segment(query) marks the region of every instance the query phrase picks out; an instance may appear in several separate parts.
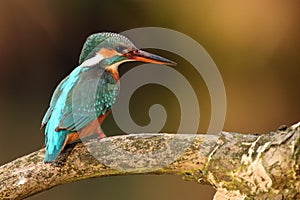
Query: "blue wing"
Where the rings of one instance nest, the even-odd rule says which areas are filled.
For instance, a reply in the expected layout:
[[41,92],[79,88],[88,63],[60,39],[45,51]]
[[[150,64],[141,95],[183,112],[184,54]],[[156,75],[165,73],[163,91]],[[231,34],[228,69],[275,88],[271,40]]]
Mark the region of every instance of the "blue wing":
[[66,106],[63,112],[64,116],[57,128],[57,129],[61,130],[65,130],[76,131],[81,129],[87,125],[87,124],[105,113],[110,110],[112,105],[114,104],[119,93],[119,85],[112,77],[108,72],[102,71],[102,76],[97,78],[84,79],[79,81],[72,89],[72,92],[69,92],[67,100],[69,106]]
[[42,128],[46,125],[52,113],[53,109],[56,104],[57,101],[60,96],[61,92],[62,94],[63,89],[62,85],[63,85],[67,84],[65,83],[68,79],[69,76],[66,77],[66,78],[62,80],[55,90],[52,96],[50,103],[50,105],[45,114],[42,120],[41,127]]
[[[87,71],[81,67],[77,67],[71,74],[62,81],[56,89],[51,100],[50,105],[42,121],[42,126],[46,126],[45,130],[46,140],[45,138],[46,148],[45,161],[51,161],[55,160],[62,148],[67,135],[68,134],[79,130],[84,127],[90,122],[107,112],[115,102],[119,92],[119,86],[109,73],[103,70],[97,73],[92,70]],[[101,76],[98,76],[100,72]]]
[[66,105],[67,107],[66,101],[68,94],[72,87],[78,80],[79,75],[82,69],[82,68],[77,67],[61,82],[55,90],[51,99],[49,107],[42,121],[42,126],[45,126],[45,137],[46,151],[44,159],[45,162],[50,162],[54,161],[59,154],[63,147],[67,136],[71,132],[66,130],[60,131],[55,131],[55,129],[58,125],[63,117],[63,110]]

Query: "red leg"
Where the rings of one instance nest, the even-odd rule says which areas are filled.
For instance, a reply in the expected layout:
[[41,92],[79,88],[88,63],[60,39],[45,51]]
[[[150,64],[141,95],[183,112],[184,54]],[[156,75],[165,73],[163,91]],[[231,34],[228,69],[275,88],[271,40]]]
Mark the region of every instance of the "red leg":
[[100,126],[98,126],[97,130],[98,138],[101,139],[106,137],[106,136],[102,130]]
[[98,118],[99,125],[97,127],[96,131],[98,135],[98,138],[101,139],[106,137],[106,136],[102,130],[100,126],[105,118],[110,112],[110,110],[108,111],[103,115],[100,115]]

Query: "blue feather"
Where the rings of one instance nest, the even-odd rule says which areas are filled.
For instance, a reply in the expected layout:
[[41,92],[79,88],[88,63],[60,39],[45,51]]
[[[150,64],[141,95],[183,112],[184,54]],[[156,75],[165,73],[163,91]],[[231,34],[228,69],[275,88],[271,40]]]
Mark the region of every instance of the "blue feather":
[[53,96],[50,103],[50,107],[43,118],[42,126],[46,124],[45,131],[45,137],[46,151],[44,161],[47,162],[53,162],[57,157],[63,148],[68,134],[76,132],[82,129],[92,121],[101,115],[105,115],[111,108],[112,104],[114,104],[119,91],[119,85],[112,75],[103,68],[101,67],[91,67],[87,68],[83,67],[77,67],[61,82],[54,92]]
[[55,131],[56,128],[60,123],[64,116],[63,111],[66,105],[67,97],[72,88],[75,84],[78,79],[78,77],[83,68],[77,66],[70,74],[70,75],[63,80],[56,89],[51,100],[50,107],[44,117],[42,124],[46,124],[45,133],[45,137],[46,151],[44,159],[44,162],[51,162],[55,160],[61,151],[68,133],[72,131],[65,130]]

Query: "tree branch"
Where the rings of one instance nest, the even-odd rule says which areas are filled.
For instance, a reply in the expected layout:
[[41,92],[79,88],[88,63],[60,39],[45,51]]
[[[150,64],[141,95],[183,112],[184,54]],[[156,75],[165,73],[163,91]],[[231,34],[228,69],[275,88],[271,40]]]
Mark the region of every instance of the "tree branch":
[[[168,174],[183,175],[185,180],[191,180],[203,184],[209,184],[215,187],[217,192],[213,199],[300,199],[300,194],[299,180],[300,122],[288,128],[282,128],[274,132],[258,135],[251,135],[223,132],[217,135],[165,134],[136,134],[112,137],[99,140],[95,139],[89,141],[84,144],[79,143],[68,149],[60,156],[59,161],[54,164],[43,164],[44,149],[42,149],[17,159],[0,167],[0,199],[22,199],[61,184],[95,177],[136,174]],[[100,163],[94,156],[100,157]],[[184,147],[184,151],[179,151],[182,147]]]

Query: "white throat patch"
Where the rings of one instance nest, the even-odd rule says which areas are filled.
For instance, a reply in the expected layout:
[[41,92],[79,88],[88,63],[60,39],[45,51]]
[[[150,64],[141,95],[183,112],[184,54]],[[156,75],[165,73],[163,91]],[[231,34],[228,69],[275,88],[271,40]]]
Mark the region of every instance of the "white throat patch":
[[97,53],[95,53],[97,54],[93,57],[89,59],[84,61],[80,66],[81,67],[87,67],[95,65],[99,63],[104,57],[101,55]]

